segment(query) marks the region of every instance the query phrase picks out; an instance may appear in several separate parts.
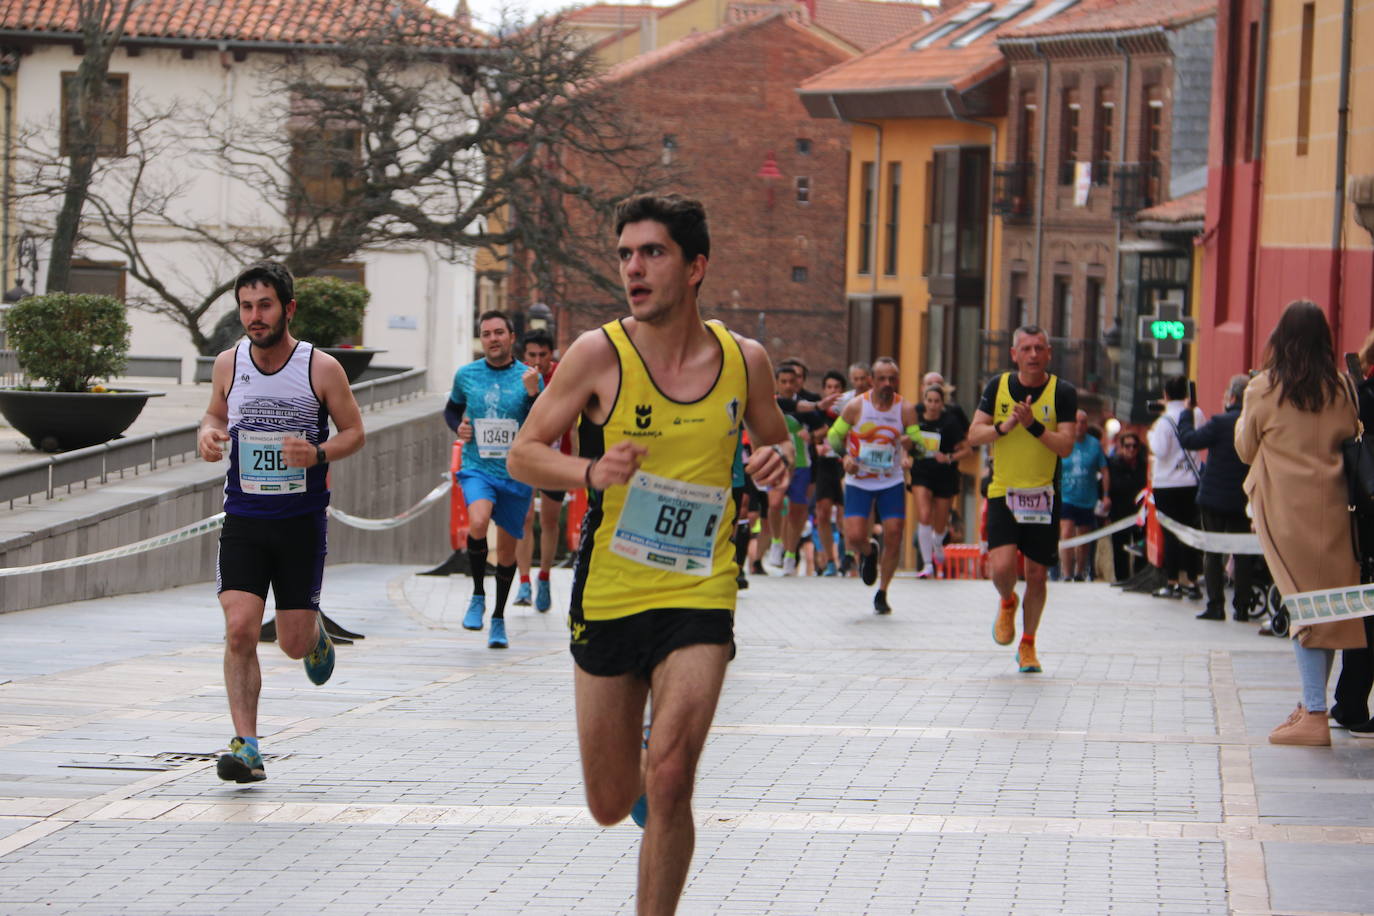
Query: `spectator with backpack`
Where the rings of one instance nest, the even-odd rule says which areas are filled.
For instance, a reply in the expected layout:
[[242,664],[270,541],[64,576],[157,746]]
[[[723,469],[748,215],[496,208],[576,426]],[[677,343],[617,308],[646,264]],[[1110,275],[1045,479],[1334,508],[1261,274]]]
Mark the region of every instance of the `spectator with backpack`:
[[[1184,447],[1179,438],[1179,417],[1186,411],[1192,412],[1195,426],[1200,426],[1204,419],[1202,412],[1188,402],[1188,382],[1184,376],[1174,376],[1164,382],[1164,412],[1150,428],[1148,435],[1152,487],[1156,510],[1182,525],[1193,527],[1198,525],[1196,500],[1200,474],[1200,457]],[[1164,569],[1166,584],[1152,594],[1156,597],[1201,599],[1202,594],[1197,582],[1201,565],[1198,551],[1184,544],[1166,528],[1164,532]]]
[[[1348,728],[1351,737],[1374,738],[1374,722],[1370,715],[1369,696],[1374,684],[1374,617],[1364,617],[1366,648],[1343,650],[1341,670],[1334,692],[1335,701],[1331,708],[1331,720],[1338,726]],[[1370,331],[1358,353],[1359,373],[1356,386],[1359,414],[1365,435],[1374,435],[1374,331]],[[1374,532],[1361,531],[1361,550],[1367,556],[1374,552]],[[1374,527],[1366,521],[1364,529]]]

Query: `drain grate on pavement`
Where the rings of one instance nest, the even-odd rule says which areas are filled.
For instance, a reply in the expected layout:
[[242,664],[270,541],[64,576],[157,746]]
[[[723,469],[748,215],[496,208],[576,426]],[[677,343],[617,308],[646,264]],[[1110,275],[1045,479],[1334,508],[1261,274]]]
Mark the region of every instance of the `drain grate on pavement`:
[[[60,768],[131,771],[164,772],[182,766],[213,761],[225,750],[213,752],[161,752],[152,756],[136,755],[114,755],[111,759],[103,761],[75,761],[59,765]],[[287,754],[262,754],[264,762],[287,760],[293,755]]]

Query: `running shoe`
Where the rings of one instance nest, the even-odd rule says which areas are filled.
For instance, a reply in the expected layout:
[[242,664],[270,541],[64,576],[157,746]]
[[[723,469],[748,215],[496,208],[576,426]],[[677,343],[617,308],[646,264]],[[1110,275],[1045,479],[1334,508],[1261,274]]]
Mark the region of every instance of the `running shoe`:
[[1365,739],[1374,738],[1374,720],[1356,725],[1350,726],[1348,732],[1351,737]]
[[879,545],[876,537],[870,538],[869,551],[861,556],[859,561],[861,582],[870,587],[877,581],[878,571],[878,553]]
[[993,634],[995,642],[1001,645],[1008,645],[1014,640],[1016,630],[1015,615],[1020,601],[1014,592],[1009,598],[1001,600],[998,613],[994,623]]
[[318,616],[317,623],[319,636],[315,647],[303,659],[304,668],[310,681],[316,685],[322,685],[329,680],[334,669],[336,657],[334,645],[327,632],[322,616]]
[[782,563],[782,574],[785,576],[796,576],[797,572],[797,557],[792,554],[785,554]]
[[777,567],[782,565],[783,561],[783,545],[781,540],[773,540],[765,558],[765,562],[769,565]]
[[886,615],[891,613],[892,609],[887,601],[885,591],[880,589],[875,593],[874,604],[875,614],[882,615]]
[[220,779],[239,783],[246,783],[265,780],[265,769],[261,754],[254,746],[237,735],[231,740],[228,753],[220,756],[217,762],[217,773]]
[[750,575],[760,576],[767,575],[760,561],[756,559],[752,563],[750,567]]
[[647,795],[641,795],[636,801],[631,810],[630,815],[635,824],[642,829],[646,825],[648,813],[647,800]]
[[1023,641],[1019,646],[1016,655],[1020,673],[1040,673],[1042,669],[1037,657],[1034,644]]
[[513,606],[530,606],[532,602],[532,597],[531,584],[528,582],[521,582],[518,587],[517,594],[513,602]]
[[540,578],[537,583],[535,602],[535,607],[538,612],[544,613],[550,610],[552,602],[551,597],[551,589],[550,580]]
[[736,577],[737,588],[740,590],[745,590],[750,588],[748,578],[742,570]]
[[824,577],[835,577],[839,574],[836,565],[833,561],[829,561],[820,575]]
[[508,648],[509,644],[506,634],[505,622],[503,618],[493,618],[489,635],[488,647],[494,649],[501,649]]
[[926,563],[916,574],[916,578],[920,579],[933,578],[935,574],[934,564]]
[[470,600],[469,606],[463,620],[462,625],[465,629],[480,631],[483,627],[483,622],[485,611],[485,595],[473,595]]

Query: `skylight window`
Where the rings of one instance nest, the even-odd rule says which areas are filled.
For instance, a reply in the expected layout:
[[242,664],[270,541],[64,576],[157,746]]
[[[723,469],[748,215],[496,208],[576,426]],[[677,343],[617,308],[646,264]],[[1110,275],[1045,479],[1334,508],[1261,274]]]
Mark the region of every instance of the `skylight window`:
[[951,47],[961,48],[969,45],[979,38],[1023,12],[1034,4],[1034,0],[1010,0],[983,21],[973,26],[964,34],[951,43]]
[[995,5],[991,2],[976,2],[971,3],[954,13],[949,20],[940,26],[936,30],[914,42],[911,46],[911,50],[921,50],[931,45],[984,14]]
[[1080,0],[1054,0],[1043,8],[1037,11],[1029,18],[1022,23],[1020,27],[1029,27],[1045,21],[1077,4]]

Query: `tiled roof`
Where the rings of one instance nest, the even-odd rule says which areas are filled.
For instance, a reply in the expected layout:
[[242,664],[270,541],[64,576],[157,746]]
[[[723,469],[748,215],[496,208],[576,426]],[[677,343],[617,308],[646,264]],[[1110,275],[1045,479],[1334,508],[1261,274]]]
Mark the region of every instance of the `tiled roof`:
[[812,22],[865,51],[875,47],[902,33],[925,23],[934,10],[909,2],[878,2],[874,0],[814,0],[815,10]]
[[1206,206],[1206,187],[1183,196],[1137,212],[1135,218],[1139,221],[1166,223],[1196,222],[1204,219]]
[[[800,88],[803,93],[821,93],[950,87],[960,91],[981,82],[1007,65],[996,44],[996,39],[1009,33],[1019,20],[1029,17],[1056,0],[1031,0],[1017,16],[999,23],[965,42],[964,37],[988,23],[987,14],[994,13],[1008,5],[1005,0],[993,2],[957,4],[938,14],[931,22],[897,35],[886,43],[805,81]],[[977,9],[984,9],[981,15],[970,18]]]
[[[475,44],[476,34],[462,27],[452,18],[427,7],[421,0],[144,0],[131,11],[125,33],[127,38],[181,39],[191,41],[266,42],[311,45],[331,45],[355,37],[369,22],[390,23],[400,15],[408,17],[414,29],[438,46]],[[65,38],[79,32],[77,0],[0,0],[0,31],[48,34]]]
[[775,13],[768,16],[751,18],[733,22],[706,32],[693,33],[654,50],[635,56],[615,65],[606,71],[598,81],[599,85],[621,81],[651,70],[735,35],[779,19],[788,27],[795,29],[799,34],[809,35],[806,28],[782,13]]
[[1019,29],[1013,27],[1003,34],[1008,38],[1026,38],[1070,34],[1121,31],[1152,26],[1179,26],[1217,13],[1218,0],[1081,0],[1076,5],[1042,22]]

